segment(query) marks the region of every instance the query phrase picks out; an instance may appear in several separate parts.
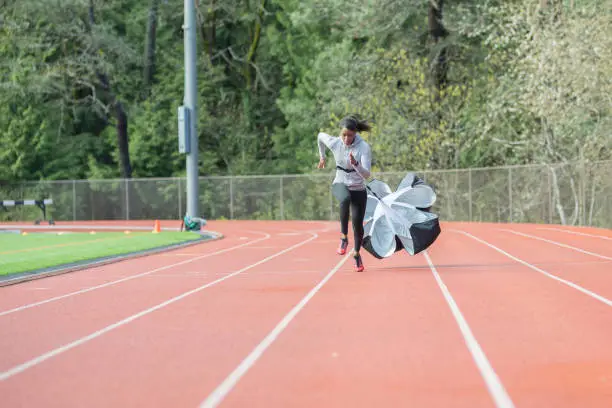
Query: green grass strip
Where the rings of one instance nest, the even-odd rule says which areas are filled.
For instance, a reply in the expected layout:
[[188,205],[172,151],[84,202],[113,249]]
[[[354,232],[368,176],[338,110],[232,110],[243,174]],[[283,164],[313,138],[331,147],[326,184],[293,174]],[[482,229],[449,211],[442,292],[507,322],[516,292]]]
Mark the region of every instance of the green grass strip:
[[116,255],[120,255],[190,241],[201,237],[194,233],[164,231],[157,234],[149,232],[134,232],[127,234],[120,232],[99,232],[95,234],[83,233],[66,233],[59,235],[55,233],[29,233],[25,235],[0,233],[0,275],[6,275],[59,266],[60,265]]

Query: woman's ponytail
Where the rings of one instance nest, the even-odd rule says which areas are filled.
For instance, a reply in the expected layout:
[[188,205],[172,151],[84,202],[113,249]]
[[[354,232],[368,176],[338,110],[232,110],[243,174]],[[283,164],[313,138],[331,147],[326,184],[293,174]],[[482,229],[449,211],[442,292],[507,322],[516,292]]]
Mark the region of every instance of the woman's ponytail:
[[340,126],[349,130],[354,131],[360,132],[364,131],[368,131],[372,128],[366,120],[362,120],[358,117],[354,115],[350,115],[342,119]]

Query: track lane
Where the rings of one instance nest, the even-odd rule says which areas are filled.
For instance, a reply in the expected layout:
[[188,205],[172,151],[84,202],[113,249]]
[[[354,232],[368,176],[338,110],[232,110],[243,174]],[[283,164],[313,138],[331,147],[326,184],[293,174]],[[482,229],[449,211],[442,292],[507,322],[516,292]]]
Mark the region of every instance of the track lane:
[[120,265],[116,263],[69,273],[44,278],[9,286],[2,288],[3,297],[1,302],[0,317],[23,310],[100,289],[159,273],[163,271],[167,272],[179,266],[190,264],[198,264],[213,256],[218,256],[253,245],[270,238],[270,234],[254,231],[238,237],[216,242],[204,243],[188,248],[178,249],[137,259],[121,261]]
[[[8,379],[5,384],[10,385],[9,401],[36,405],[39,401],[45,401],[47,406],[83,405],[92,406],[109,406],[130,404],[160,406],[187,406],[197,404],[207,383],[211,390],[227,369],[231,368],[300,297],[320,280],[330,265],[338,261],[336,256],[317,257],[323,245],[315,240],[249,270],[244,279],[231,279],[155,311],[22,372]],[[28,393],[28,384],[37,383],[37,393]],[[291,270],[299,265],[302,273],[292,274]],[[302,269],[306,259],[310,269]],[[285,236],[284,247],[291,236]],[[87,371],[89,376],[78,375]],[[43,378],[54,380],[44,382]]]
[[601,259],[612,260],[612,239],[608,240],[604,240],[599,237],[592,236],[591,234],[587,235],[568,234],[562,231],[556,230],[548,230],[527,226],[514,225],[499,229],[503,231],[512,231],[515,235],[519,235],[532,240],[546,242],[550,245],[555,245],[567,250],[586,253]]
[[[389,259],[377,260],[368,255],[364,255],[365,273],[354,273],[344,268],[319,291],[268,349],[221,401],[220,407],[301,407],[324,406],[328,407],[413,406],[433,407],[440,406],[490,407],[495,406],[478,371],[455,321],[424,257],[420,255],[413,257],[400,253]],[[201,407],[216,407],[216,394],[208,394]],[[444,248],[447,239],[444,233],[437,244]]]
[[589,227],[578,227],[555,225],[538,225],[534,228],[538,231],[550,231],[557,232],[571,236],[588,237],[608,241],[612,241],[612,229]]
[[[612,333],[612,309],[607,305],[525,266],[481,243],[461,234],[448,232],[454,244],[446,250],[437,246],[431,250],[431,257],[470,325],[475,335],[517,407],[542,407],[606,406],[612,404],[612,349],[608,346]],[[509,237],[499,235],[483,226],[472,226],[471,233],[488,242],[499,240],[499,247],[508,249]],[[556,253],[530,243],[521,250],[536,253],[544,260],[555,260]],[[558,254],[562,261],[575,258],[576,254]],[[523,257],[525,253],[514,248],[515,255]]]
[[[218,279],[215,273],[231,273],[256,263],[288,247],[312,238],[313,234],[305,233],[295,236],[275,236],[265,241],[275,246],[271,248],[244,250],[237,256],[222,256],[207,258],[206,262],[184,265],[173,268],[173,273],[181,273],[181,279],[156,278],[155,274],[74,296],[9,315],[0,317],[0,331],[4,334],[0,338],[0,349],[7,351],[0,356],[0,373],[13,367],[72,341],[181,294]],[[207,275],[183,273],[193,271],[207,271]],[[155,262],[157,256],[150,257],[150,262]]]
[[[153,262],[149,256],[145,257],[122,261],[120,269],[114,264],[86,269],[71,273],[44,278],[0,288],[0,316],[11,309],[18,308],[32,303],[43,302],[54,297],[61,297],[99,285],[106,285],[111,284],[115,281],[151,271],[151,265],[154,263],[156,268],[170,267],[184,260],[190,256],[194,258],[218,251],[228,251],[230,247],[236,247],[249,244],[249,240],[261,239],[267,235],[261,232],[262,228],[270,233],[293,234],[308,231],[320,231],[330,227],[330,223],[321,221],[301,222],[292,221],[278,222],[250,221],[209,221],[206,229],[224,234],[224,238],[181,249],[174,250],[161,254],[156,254]],[[109,226],[110,222],[90,222],[85,225],[67,222],[57,226],[40,226],[40,230],[68,230],[75,224],[83,229],[92,228],[114,227],[116,229],[128,229],[135,226],[140,227],[148,226],[152,222],[146,221],[131,221],[124,226]],[[162,228],[177,227],[180,223],[172,221],[161,221]]]
[[[289,236],[311,231],[315,232],[325,230],[331,226],[328,222],[271,222],[267,224],[260,221],[213,221],[209,223],[216,230],[226,235],[224,239],[206,242],[192,247],[174,250],[137,259],[122,261],[120,267],[115,267],[117,264],[91,268],[72,273],[50,277],[0,288],[3,295],[0,299],[0,317],[23,309],[80,294],[85,291],[95,290],[99,287],[105,287],[153,273],[157,274],[177,266],[198,261],[202,262],[210,256],[216,256],[248,246],[265,239],[271,234],[277,233],[281,236]],[[136,225],[142,225],[146,222],[131,222]],[[263,232],[256,228],[267,230]],[[150,267],[154,264],[155,268]]]
[[[366,274],[354,274],[346,263],[294,319],[231,392],[221,406],[298,406],[302,402],[363,406],[397,402],[419,406],[494,406],[492,401],[424,259],[412,264],[395,256],[388,261],[377,261],[366,255]],[[10,406],[22,403],[50,406],[198,405],[253,349],[279,321],[341,258],[331,254],[337,242],[336,233],[323,233],[320,238],[289,254],[273,259],[231,279],[133,321],[1,382],[0,392]],[[431,252],[431,258],[495,371],[518,406],[606,406],[611,400],[604,386],[612,381],[609,352],[602,350],[602,341],[611,338],[610,321],[582,295],[553,281],[464,236],[449,240],[446,231]],[[205,271],[180,268],[172,273],[163,271],[145,279],[160,285],[167,282],[217,278],[232,272],[225,269]],[[274,249],[276,244],[262,242],[240,255]],[[281,241],[297,237],[294,232],[279,232]],[[301,334],[299,341],[282,343],[297,332]],[[441,334],[440,326],[446,334],[449,321],[456,335]],[[323,305],[319,305],[322,295],[333,289]],[[221,263],[233,262],[228,253]],[[425,271],[431,282],[426,284]]]
[[[600,254],[590,253],[583,251],[577,251],[523,235],[514,234],[508,231],[515,229],[510,227],[505,227],[501,229],[488,230],[486,241],[521,260],[558,278],[579,286],[589,292],[602,297],[602,301],[612,307],[612,259],[607,259]],[[482,229],[473,227],[464,231],[473,233],[482,238]],[[519,234],[535,235],[522,229]]]

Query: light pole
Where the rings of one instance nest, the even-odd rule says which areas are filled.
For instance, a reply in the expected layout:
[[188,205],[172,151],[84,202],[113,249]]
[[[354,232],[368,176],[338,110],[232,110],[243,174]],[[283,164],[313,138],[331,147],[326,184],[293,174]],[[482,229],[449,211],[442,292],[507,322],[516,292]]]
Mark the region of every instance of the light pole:
[[184,101],[178,112],[179,128],[179,153],[186,153],[186,166],[187,182],[186,186],[187,200],[187,214],[193,217],[199,217],[198,201],[199,193],[199,170],[197,124],[197,62],[196,33],[195,0],[184,0],[184,23],[183,27],[184,33]]

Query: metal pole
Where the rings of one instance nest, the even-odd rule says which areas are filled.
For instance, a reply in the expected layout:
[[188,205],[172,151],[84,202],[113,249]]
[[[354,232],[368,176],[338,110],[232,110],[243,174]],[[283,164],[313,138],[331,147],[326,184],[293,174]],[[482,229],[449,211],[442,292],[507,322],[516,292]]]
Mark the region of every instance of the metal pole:
[[284,205],[283,200],[284,202],[283,191],[283,177],[281,174],[280,179],[280,216],[281,220],[284,220]]
[[234,177],[232,176],[231,175],[230,182],[230,219],[234,219],[234,200],[233,185],[233,181]]
[[581,168],[581,183],[580,181],[582,200],[582,206],[581,214],[582,222],[582,226],[586,226],[587,197],[586,199],[586,172],[585,163],[583,158],[581,158],[580,166]]
[[[20,193],[19,199],[23,199],[22,200],[26,199],[24,191],[24,183],[22,183],[20,187]],[[20,220],[25,220],[24,212],[25,210],[25,206],[21,206],[20,211]]]
[[551,173],[551,169],[547,166],[546,165],[548,177],[548,203],[549,201],[548,210],[548,220],[549,224],[552,224],[553,214],[553,201]]
[[125,218],[127,220],[129,220],[129,179],[126,178],[125,181],[125,203],[126,207]]
[[198,145],[197,122],[197,72],[196,64],[197,60],[196,37],[196,27],[195,0],[184,0],[184,68],[185,72],[184,95],[184,105],[188,108],[190,117],[189,124],[189,136],[190,150],[186,157],[186,161],[187,183],[186,187],[187,197],[187,213],[194,218],[199,216],[198,204],[199,192]]
[[468,179],[469,187],[468,185],[469,190],[468,195],[469,193],[469,221],[472,222],[472,216],[473,218],[472,209],[472,170],[470,167],[468,170]]
[[508,170],[508,174],[509,180],[508,184],[509,198],[509,222],[512,223],[513,221],[513,207],[512,186],[512,170],[511,166]]
[[178,218],[181,219],[183,218],[182,213],[182,195],[181,178],[179,177],[177,177],[178,189]]
[[73,195],[73,221],[76,221],[76,180],[73,180],[73,187],[72,191]]
[[87,185],[89,190],[90,199],[89,199],[91,207],[91,220],[95,220],[95,203],[93,190],[90,184],[89,181]]

